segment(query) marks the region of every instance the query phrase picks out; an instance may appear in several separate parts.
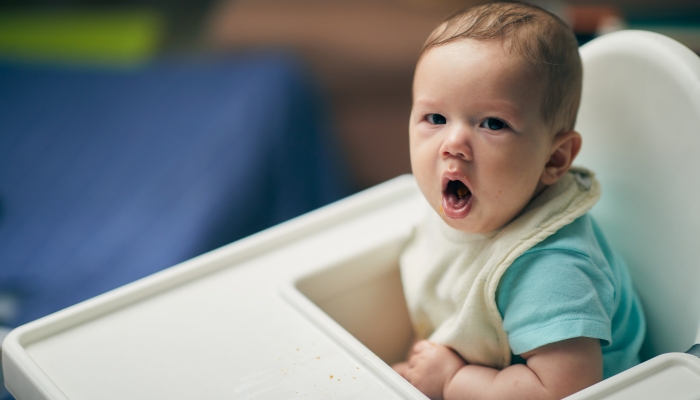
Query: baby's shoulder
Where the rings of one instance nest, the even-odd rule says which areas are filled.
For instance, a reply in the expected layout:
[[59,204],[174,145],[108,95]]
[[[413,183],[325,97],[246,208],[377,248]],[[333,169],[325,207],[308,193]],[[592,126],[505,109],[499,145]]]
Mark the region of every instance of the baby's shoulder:
[[611,249],[591,215],[585,214],[524,253],[514,261],[501,278],[499,285],[499,296],[501,301],[516,295],[524,295],[537,297],[545,293],[548,298],[554,293],[558,293],[565,297],[576,296],[594,291],[602,298],[612,300],[620,285],[617,270],[626,268],[620,257]]
[[605,238],[590,214],[585,214],[569,224],[563,227],[551,235],[543,241],[537,244],[525,252],[524,255],[541,252],[546,257],[548,253],[569,253],[576,254],[582,257],[593,259],[599,255],[605,257],[605,250],[609,247]]
[[560,229],[543,241],[534,246],[521,255],[513,264],[520,264],[526,261],[528,265],[537,264],[542,264],[543,269],[549,266],[560,268],[567,266],[591,269],[597,273],[604,273],[609,279],[614,280],[621,271],[626,270],[626,266],[620,255],[611,247],[602,231],[593,218],[587,213]]

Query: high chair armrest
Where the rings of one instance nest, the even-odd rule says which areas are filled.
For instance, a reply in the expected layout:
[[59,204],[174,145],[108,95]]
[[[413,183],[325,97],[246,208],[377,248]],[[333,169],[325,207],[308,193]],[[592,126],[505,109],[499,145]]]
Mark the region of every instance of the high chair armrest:
[[599,399],[611,400],[634,399],[638,400],[653,399],[685,399],[696,398],[698,387],[700,387],[700,344],[695,344],[687,353],[668,353],[660,355],[575,394],[566,398],[570,400]]

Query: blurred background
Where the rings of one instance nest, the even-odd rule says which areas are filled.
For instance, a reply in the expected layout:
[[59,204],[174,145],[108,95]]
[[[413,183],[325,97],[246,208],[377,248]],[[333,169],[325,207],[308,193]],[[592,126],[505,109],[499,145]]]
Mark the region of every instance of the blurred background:
[[[415,60],[425,38],[441,19],[457,10],[480,2],[465,0],[73,0],[1,0],[0,5],[0,57],[49,61],[69,61],[126,64],[147,62],[164,57],[200,57],[213,54],[232,53],[270,48],[286,49],[299,54],[321,84],[343,153],[349,162],[350,171],[357,188],[364,188],[409,171],[406,130],[410,99],[410,84]],[[559,15],[572,25],[582,43],[599,34],[622,28],[653,30],[675,38],[696,51],[700,50],[700,2],[693,0],[546,0],[534,2]]]
[[[443,18],[478,1],[421,0],[0,0],[0,325],[11,328],[152,273],[401,174],[410,172],[407,131],[413,69],[424,39]],[[602,34],[621,29],[645,29],[668,35],[700,53],[700,2],[696,0],[536,1],[571,24],[581,44]]]

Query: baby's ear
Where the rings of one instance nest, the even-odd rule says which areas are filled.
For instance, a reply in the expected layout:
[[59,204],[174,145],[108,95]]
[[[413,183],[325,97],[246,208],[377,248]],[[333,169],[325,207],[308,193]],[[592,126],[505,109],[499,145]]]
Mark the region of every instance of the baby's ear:
[[543,171],[540,182],[545,185],[551,185],[557,182],[570,168],[581,147],[582,142],[581,135],[573,130],[558,133],[553,139],[549,159],[546,164]]

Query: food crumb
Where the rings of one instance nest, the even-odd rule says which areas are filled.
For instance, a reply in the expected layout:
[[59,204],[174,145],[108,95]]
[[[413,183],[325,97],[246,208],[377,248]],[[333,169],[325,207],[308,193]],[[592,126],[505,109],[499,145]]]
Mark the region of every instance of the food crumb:
[[301,350],[297,347],[296,350],[297,351]]
[[330,375],[330,379],[334,378],[333,377],[333,375]]
[[337,380],[340,381],[339,377]]
[[317,356],[316,359],[320,359],[320,356]]
[[459,199],[461,199],[467,196],[468,192],[469,192],[468,189],[460,187],[457,191],[457,195]]

